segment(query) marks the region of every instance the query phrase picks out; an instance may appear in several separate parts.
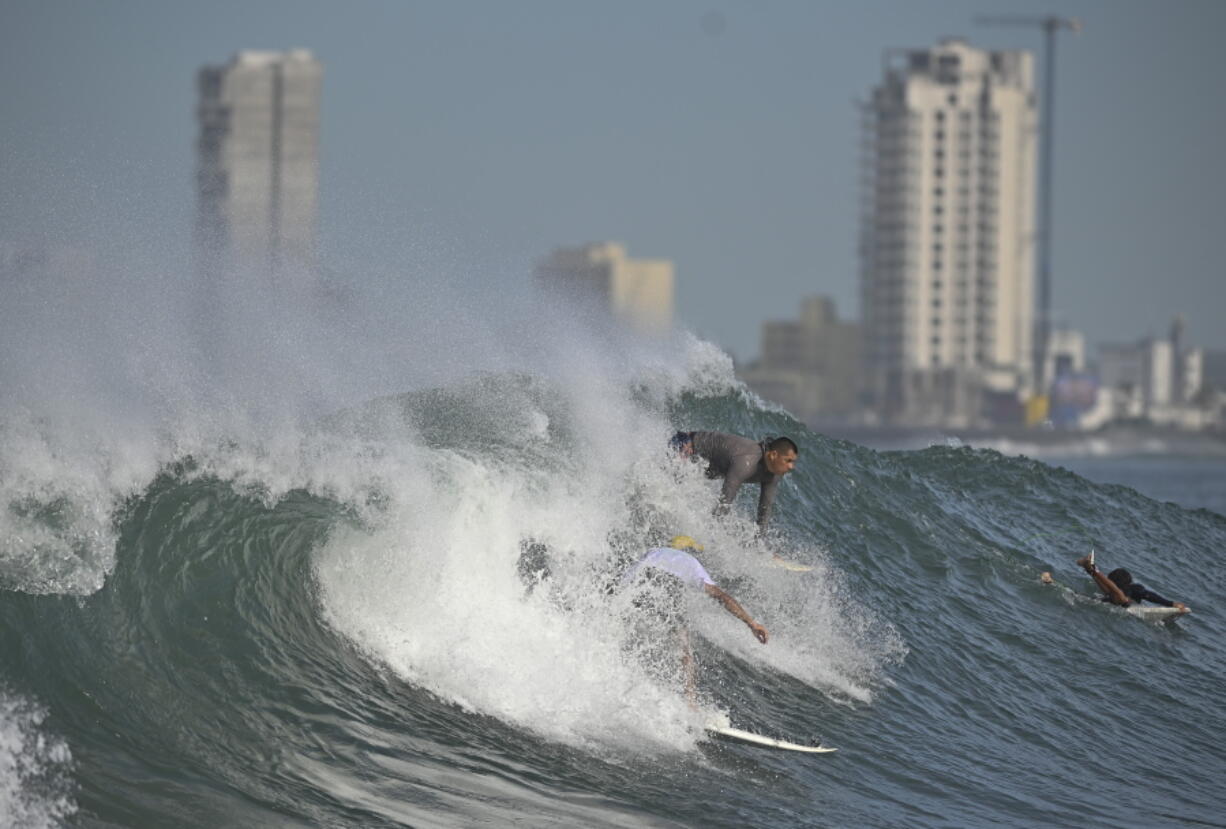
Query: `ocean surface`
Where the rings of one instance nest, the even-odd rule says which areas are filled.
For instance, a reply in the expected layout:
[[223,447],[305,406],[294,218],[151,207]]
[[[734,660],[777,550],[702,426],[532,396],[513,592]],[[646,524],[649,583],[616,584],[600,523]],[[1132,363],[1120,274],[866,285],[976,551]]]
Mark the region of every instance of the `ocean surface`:
[[[1030,458],[958,445],[883,452],[816,434],[740,387],[724,354],[695,338],[678,338],[652,354],[534,351],[524,367],[450,372],[453,377],[354,396],[279,421],[262,408],[111,406],[101,413],[72,396],[10,396],[0,413],[0,825],[111,827],[753,826],[757,827],[1226,826],[1226,621],[1221,556],[1226,547],[1226,471],[1219,460],[1165,457]],[[607,587],[639,552],[677,532],[700,538],[705,566],[772,634],[765,646],[711,601],[686,606],[699,666],[699,710],[686,705],[673,653]],[[662,450],[676,428],[791,435],[802,447],[797,470],[781,487],[770,538],[753,539],[753,485],[725,519],[711,516],[719,485]],[[1099,603],[1073,559],[1094,550],[1102,567],[1125,566],[1152,589],[1188,604],[1194,613],[1174,624],[1148,624]],[[742,728],[838,747],[826,756],[776,752],[704,739],[701,724],[722,714]],[[768,567],[770,551],[814,567],[802,574]],[[546,559],[523,565],[528,543],[544,545]],[[1042,571],[1051,569],[1062,586],[1040,585]]]

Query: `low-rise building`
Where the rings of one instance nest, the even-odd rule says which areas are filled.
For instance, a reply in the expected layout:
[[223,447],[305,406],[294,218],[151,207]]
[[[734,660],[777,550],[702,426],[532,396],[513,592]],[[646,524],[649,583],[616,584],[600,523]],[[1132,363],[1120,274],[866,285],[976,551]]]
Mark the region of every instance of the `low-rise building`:
[[1210,426],[1214,419],[1208,409],[1199,403],[1204,385],[1204,354],[1202,349],[1183,346],[1183,321],[1176,317],[1168,339],[1148,338],[1132,344],[1109,344],[1100,346],[1098,367],[1101,388],[1112,399],[1115,420],[1144,419],[1154,424],[1194,430]]
[[547,291],[583,306],[607,312],[643,332],[664,333],[672,327],[674,303],[674,267],[671,261],[629,259],[624,245],[614,242],[600,242],[569,248],[558,248],[536,266],[535,273],[538,283]]
[[737,370],[743,381],[759,395],[783,406],[801,420],[811,423],[854,420],[860,413],[860,394],[863,379],[862,332],[858,323],[839,319],[833,300],[827,297],[812,297],[804,300],[798,320],[770,321],[763,324],[760,360]]

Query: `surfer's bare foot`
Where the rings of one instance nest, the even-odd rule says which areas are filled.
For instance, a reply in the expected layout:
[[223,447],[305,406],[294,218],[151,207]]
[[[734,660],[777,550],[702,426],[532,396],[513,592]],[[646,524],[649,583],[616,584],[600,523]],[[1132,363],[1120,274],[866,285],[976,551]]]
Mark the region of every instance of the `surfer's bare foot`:
[[1041,573],[1040,577],[1040,581],[1044,584],[1054,584],[1053,578],[1049,570]]

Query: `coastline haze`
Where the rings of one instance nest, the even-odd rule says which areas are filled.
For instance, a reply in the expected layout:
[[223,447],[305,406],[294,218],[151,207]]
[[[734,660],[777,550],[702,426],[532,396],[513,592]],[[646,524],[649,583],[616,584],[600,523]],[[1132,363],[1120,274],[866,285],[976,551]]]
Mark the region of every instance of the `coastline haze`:
[[[793,316],[803,296],[828,293],[844,315],[858,316],[858,115],[854,106],[878,80],[885,48],[926,46],[949,34],[986,48],[1041,49],[1038,29],[977,27],[975,15],[1046,12],[1019,2],[850,5],[691,3],[578,7],[560,2],[508,4],[365,4],[355,9],[323,3],[97,4],[7,3],[0,56],[6,114],[0,127],[0,225],[6,242],[42,241],[112,255],[175,261],[189,247],[194,209],[195,72],[247,48],[310,48],[325,65],[321,135],[320,236],[324,262],[352,271],[425,270],[472,283],[527,284],[534,263],[558,247],[602,240],[623,241],[634,254],[676,263],[678,320],[746,360],[757,353],[761,322]],[[1059,10],[1086,23],[1084,35],[1059,38],[1057,71],[1053,306],[1058,320],[1085,331],[1091,344],[1163,334],[1176,312],[1185,315],[1189,344],[1226,349],[1226,330],[1217,321],[1226,296],[1216,244],[1226,225],[1220,198],[1226,175],[1217,155],[1226,109],[1216,89],[1226,65],[1217,37],[1226,21],[1226,5],[1188,1],[1169,9],[1146,3],[1078,2]]]

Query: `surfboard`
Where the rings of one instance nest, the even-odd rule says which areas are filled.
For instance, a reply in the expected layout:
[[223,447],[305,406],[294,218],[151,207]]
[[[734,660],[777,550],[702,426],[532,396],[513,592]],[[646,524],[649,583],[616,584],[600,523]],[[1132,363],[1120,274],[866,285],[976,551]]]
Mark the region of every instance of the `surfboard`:
[[835,748],[818,745],[803,745],[785,740],[768,737],[747,731],[722,725],[718,723],[710,723],[703,728],[707,733],[716,736],[739,741],[749,744],[770,748],[808,753],[831,753],[838,750]]
[[794,572],[808,572],[813,570],[813,566],[805,565],[800,563],[778,558],[772,556],[768,561],[769,566]]
[[1170,620],[1186,614],[1177,608],[1171,607],[1155,607],[1131,605],[1125,608],[1126,612],[1140,619],[1153,622]]

